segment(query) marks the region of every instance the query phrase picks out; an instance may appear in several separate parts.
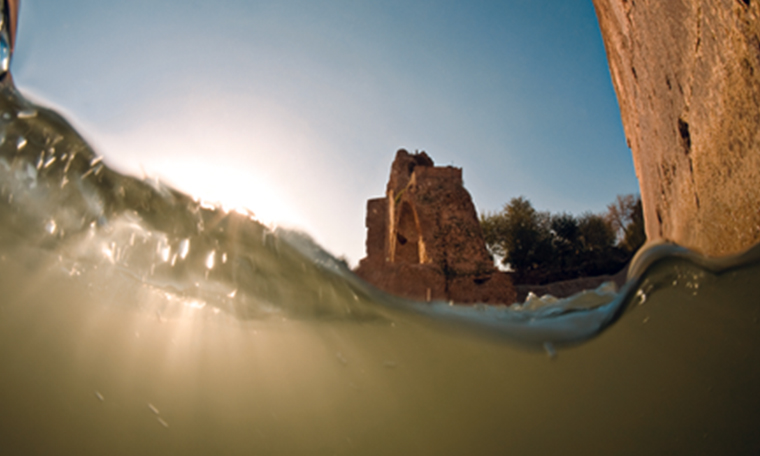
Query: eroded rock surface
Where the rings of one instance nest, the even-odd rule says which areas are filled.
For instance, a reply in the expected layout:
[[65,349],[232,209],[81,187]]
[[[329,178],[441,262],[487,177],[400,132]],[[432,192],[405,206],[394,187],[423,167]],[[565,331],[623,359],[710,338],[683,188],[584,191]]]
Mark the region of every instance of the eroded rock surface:
[[427,153],[411,154],[402,149],[398,151],[392,166],[385,197],[368,200],[367,208],[367,257],[361,260],[355,272],[361,277],[381,289],[390,293],[418,300],[445,300],[460,303],[513,303],[516,295],[510,276],[496,270],[485,245],[476,211],[469,194],[462,185],[462,169],[449,166],[437,168]]
[[617,94],[626,135],[640,184],[647,234],[650,239],[664,238],[712,256],[739,252],[760,241],[760,25],[760,0],[593,0],[607,52],[612,80]]

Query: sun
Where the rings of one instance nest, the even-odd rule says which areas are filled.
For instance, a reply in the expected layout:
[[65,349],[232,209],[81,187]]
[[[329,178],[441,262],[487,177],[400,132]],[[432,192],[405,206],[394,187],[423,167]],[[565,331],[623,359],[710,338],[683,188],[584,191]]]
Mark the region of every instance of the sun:
[[191,196],[207,205],[218,206],[227,211],[238,210],[246,210],[252,212],[258,221],[269,226],[303,227],[305,223],[288,202],[283,192],[273,183],[246,167],[237,167],[225,162],[216,162],[210,156],[187,157],[181,160],[172,159],[166,160],[158,159],[143,167],[146,179],[159,179],[161,183]]

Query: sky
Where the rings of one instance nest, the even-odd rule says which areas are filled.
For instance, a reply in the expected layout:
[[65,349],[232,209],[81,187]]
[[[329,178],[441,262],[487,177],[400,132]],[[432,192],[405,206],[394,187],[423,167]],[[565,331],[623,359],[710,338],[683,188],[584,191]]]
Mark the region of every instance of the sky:
[[513,197],[523,195],[539,210],[575,213],[603,211],[616,195],[639,192],[631,155],[626,143],[592,0],[404,1],[108,0],[21,0],[17,40],[11,68],[16,85],[31,99],[60,111],[113,168],[132,175],[155,177],[191,195],[229,207],[246,206],[264,221],[304,229],[335,256],[344,256],[353,266],[364,254],[366,199],[383,196],[396,149],[425,150],[438,164],[462,167],[465,184],[479,212],[498,210]]

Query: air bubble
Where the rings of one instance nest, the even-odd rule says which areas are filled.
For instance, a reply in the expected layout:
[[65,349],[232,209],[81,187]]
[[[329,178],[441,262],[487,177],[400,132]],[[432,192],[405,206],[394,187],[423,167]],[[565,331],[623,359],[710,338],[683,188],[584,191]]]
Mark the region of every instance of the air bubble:
[[109,260],[110,263],[115,264],[113,245],[103,245],[101,249],[101,251],[105,257]]
[[25,109],[18,112],[17,117],[20,119],[25,119],[35,117],[37,116],[37,110],[33,109]]
[[202,301],[194,300],[190,300],[192,301],[187,301],[183,304],[187,307],[195,309],[203,309],[206,305],[206,303]]
[[548,342],[544,342],[543,346],[545,351],[549,357],[549,358],[554,359],[557,357],[557,353],[555,348],[552,343],[547,341]]
[[69,155],[65,166],[63,172],[66,173],[69,171],[71,164],[75,157],[76,153],[77,152],[72,152],[71,155]]
[[643,290],[639,289],[636,294],[636,295],[639,299],[638,305],[643,305],[646,301],[647,297]]
[[187,256],[189,252],[190,246],[190,240],[186,238],[181,241],[180,241],[179,245],[178,252],[180,259],[184,260]]
[[165,263],[169,261],[171,253],[171,247],[165,243],[165,242],[162,238],[157,245],[157,252],[162,261]]

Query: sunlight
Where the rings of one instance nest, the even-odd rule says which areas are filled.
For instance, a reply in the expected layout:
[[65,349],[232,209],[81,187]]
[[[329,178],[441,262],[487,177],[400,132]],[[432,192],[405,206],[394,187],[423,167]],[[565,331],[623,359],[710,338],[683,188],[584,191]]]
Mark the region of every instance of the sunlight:
[[285,202],[279,189],[266,179],[243,167],[236,168],[226,163],[213,163],[211,157],[193,157],[180,160],[152,161],[149,168],[143,166],[145,177],[151,179],[158,178],[161,183],[186,193],[199,200],[206,206],[218,206],[227,211],[237,211],[245,214],[250,211],[256,220],[267,225],[303,226],[304,222],[292,208]]
[[307,180],[313,175],[313,168],[305,157],[318,147],[308,127],[293,114],[259,100],[236,98],[236,104],[225,98],[202,93],[202,95],[156,100],[141,106],[126,125],[115,124],[103,129],[75,119],[81,130],[89,132],[88,142],[102,155],[107,165],[117,171],[169,187],[185,193],[199,201],[206,207],[220,207],[227,211],[235,210],[246,215],[253,213],[257,221],[265,224],[304,229],[311,228],[293,194],[300,191],[299,186],[313,184]]

